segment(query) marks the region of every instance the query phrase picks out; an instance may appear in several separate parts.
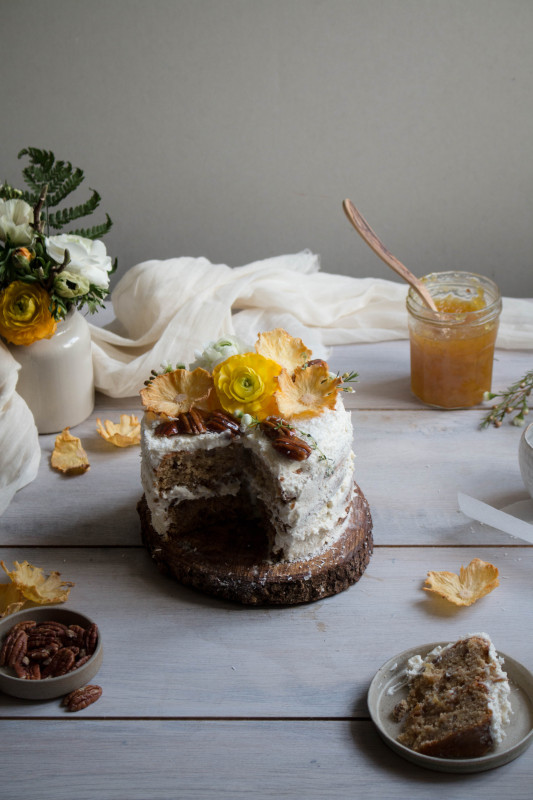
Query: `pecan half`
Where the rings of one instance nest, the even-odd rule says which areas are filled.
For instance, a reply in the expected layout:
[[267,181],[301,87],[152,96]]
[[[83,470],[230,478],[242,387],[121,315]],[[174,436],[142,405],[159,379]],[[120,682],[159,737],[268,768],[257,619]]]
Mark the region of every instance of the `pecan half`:
[[56,636],[48,633],[40,633],[32,630],[29,635],[28,640],[28,649],[30,650],[48,648],[52,645],[56,644],[60,647],[61,641]]
[[206,419],[206,427],[210,432],[221,433],[228,431],[233,436],[239,435],[240,429],[239,424],[229,415],[221,411],[212,411]]
[[15,668],[16,665],[20,663],[26,654],[28,642],[28,634],[22,629],[18,629],[15,633],[9,644],[5,657],[5,664],[10,667]]
[[61,636],[68,630],[68,626],[64,624],[54,620],[49,620],[37,624],[36,629],[39,633],[48,632]]
[[179,424],[177,419],[162,422],[156,427],[154,431],[154,435],[161,437],[169,437],[174,436],[179,434],[180,432]]
[[95,651],[98,640],[99,631],[96,623],[92,623],[86,631],[85,634],[85,650],[88,655],[92,655]]
[[60,642],[54,641],[45,647],[33,649],[27,651],[27,655],[30,660],[36,662],[42,662],[54,655],[58,651],[60,647]]
[[292,436],[290,437],[281,437],[273,440],[272,445],[276,451],[292,460],[298,461],[302,461],[308,458],[312,451],[312,449],[308,444],[298,437]]
[[192,408],[187,412],[180,413],[178,417],[179,432],[191,435],[196,435],[206,432],[206,428],[202,417],[200,413],[197,409]]
[[278,417],[273,416],[269,416],[259,424],[262,431],[269,439],[274,440],[283,437],[289,438],[294,436],[293,430],[286,421]]
[[14,625],[11,631],[15,631],[21,629],[27,632],[31,629],[34,628],[37,624],[35,620],[22,620]]
[[51,659],[49,664],[46,665],[41,671],[41,675],[43,678],[50,677],[57,677],[65,674],[70,671],[75,662],[75,654],[69,648],[60,648]]
[[84,646],[86,630],[80,625],[73,624],[69,626],[69,631],[73,634],[71,640],[71,644],[74,644],[81,648]]
[[98,700],[102,694],[102,688],[99,686],[90,684],[72,692],[64,698],[63,704],[64,704],[69,712],[74,712],[82,710]]

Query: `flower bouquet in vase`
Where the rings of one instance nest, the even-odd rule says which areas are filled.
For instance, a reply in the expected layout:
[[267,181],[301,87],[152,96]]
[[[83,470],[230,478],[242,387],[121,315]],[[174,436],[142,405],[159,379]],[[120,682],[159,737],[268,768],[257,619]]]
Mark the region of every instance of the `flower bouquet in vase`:
[[108,292],[110,275],[116,269],[101,238],[113,224],[107,214],[105,222],[90,228],[72,230],[66,233],[56,233],[75,220],[90,214],[98,207],[101,197],[91,189],[91,197],[81,205],[56,209],[84,181],[84,173],[69,162],[57,161],[52,152],[27,147],[19,153],[19,158],[28,155],[30,162],[21,172],[28,189],[20,190],[6,183],[0,186],[0,335],[20,367],[17,389],[32,411],[39,433],[54,433],[81,422],[90,415],[94,407],[94,384],[89,326],[79,309],[86,307],[91,314],[101,306]]

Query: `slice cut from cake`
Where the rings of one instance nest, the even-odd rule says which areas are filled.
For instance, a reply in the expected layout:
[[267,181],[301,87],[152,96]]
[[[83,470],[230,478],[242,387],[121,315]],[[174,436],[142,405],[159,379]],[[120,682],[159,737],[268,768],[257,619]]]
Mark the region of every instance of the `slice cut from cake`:
[[445,758],[468,758],[483,756],[502,741],[505,735],[504,727],[509,721],[512,712],[509,699],[510,689],[506,673],[502,669],[503,660],[498,656],[489,636],[484,633],[470,635],[454,643],[435,648],[424,658],[418,655],[409,659],[407,671],[408,679],[408,696],[394,708],[394,717],[404,723],[398,742],[422,754]]

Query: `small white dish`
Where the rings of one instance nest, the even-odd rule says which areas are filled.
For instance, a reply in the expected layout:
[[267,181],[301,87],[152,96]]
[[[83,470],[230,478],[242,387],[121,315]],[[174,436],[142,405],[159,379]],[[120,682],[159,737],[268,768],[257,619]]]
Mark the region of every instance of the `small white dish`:
[[[97,646],[91,658],[79,668],[60,676],[36,680],[18,678],[10,667],[0,667],[0,691],[19,698],[30,700],[45,700],[63,696],[89,683],[97,672],[102,662],[103,652],[101,634],[99,631]],[[22,621],[33,620],[39,623],[52,620],[68,625],[75,624],[87,629],[93,622],[90,618],[79,612],[55,606],[42,606],[24,610],[0,619],[0,647],[7,634],[15,624]]]
[[475,758],[453,759],[435,757],[421,754],[399,743],[397,738],[402,729],[402,723],[395,721],[392,715],[393,708],[407,695],[406,665],[409,659],[418,653],[423,657],[438,645],[445,645],[449,642],[434,642],[409,649],[391,658],[379,669],[371,683],[368,694],[368,705],[371,717],[384,741],[402,757],[421,766],[435,771],[461,773],[481,772],[501,766],[516,758],[527,749],[533,740],[533,675],[521,664],[509,656],[499,653],[504,660],[503,668],[507,673],[511,689],[511,705],[513,712],[510,723],[505,728],[506,735],[502,743],[498,745],[487,755]]
[[531,423],[523,430],[519,443],[519,464],[522,477],[525,487],[533,499],[533,423]]

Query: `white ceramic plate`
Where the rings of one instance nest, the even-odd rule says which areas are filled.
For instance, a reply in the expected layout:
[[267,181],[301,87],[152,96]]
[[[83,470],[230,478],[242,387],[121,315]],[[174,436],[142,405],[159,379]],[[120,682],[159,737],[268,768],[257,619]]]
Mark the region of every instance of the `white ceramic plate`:
[[393,708],[408,694],[405,671],[408,659],[417,654],[423,657],[438,645],[445,645],[449,642],[434,642],[409,649],[390,659],[379,669],[371,683],[368,694],[368,705],[371,717],[384,741],[395,751],[404,758],[432,770],[463,773],[484,771],[503,765],[514,759],[527,749],[533,740],[533,674],[513,658],[500,652],[499,654],[504,660],[503,668],[507,673],[511,688],[511,705],[513,712],[510,723],[505,728],[506,735],[502,743],[488,754],[479,758],[451,759],[441,758],[420,754],[401,744],[397,740],[403,725],[392,718]]

